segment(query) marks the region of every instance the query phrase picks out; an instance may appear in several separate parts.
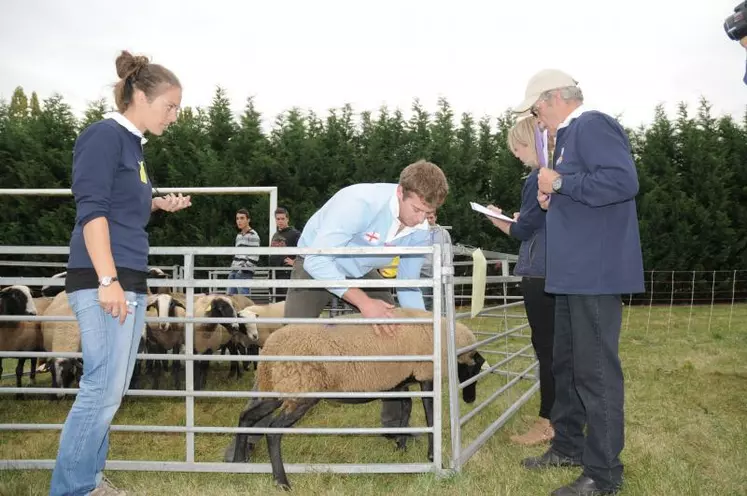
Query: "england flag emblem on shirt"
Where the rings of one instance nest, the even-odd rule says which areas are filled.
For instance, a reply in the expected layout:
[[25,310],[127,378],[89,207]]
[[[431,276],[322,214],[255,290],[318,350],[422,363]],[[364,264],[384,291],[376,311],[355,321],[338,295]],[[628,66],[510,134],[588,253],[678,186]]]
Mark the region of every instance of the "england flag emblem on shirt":
[[379,233],[375,232],[366,232],[364,236],[365,240],[369,242],[371,244],[377,244],[379,241],[380,237]]

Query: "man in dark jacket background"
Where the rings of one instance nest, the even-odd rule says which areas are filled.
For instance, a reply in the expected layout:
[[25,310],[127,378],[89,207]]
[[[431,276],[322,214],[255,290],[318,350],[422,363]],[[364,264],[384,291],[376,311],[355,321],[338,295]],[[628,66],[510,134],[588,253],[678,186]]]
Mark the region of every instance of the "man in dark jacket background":
[[[270,247],[296,247],[301,234],[297,229],[289,225],[289,214],[287,208],[279,207],[274,213],[277,230],[271,240]],[[294,264],[296,255],[281,255],[269,256],[269,267],[276,269],[272,271],[275,279],[289,279],[291,274],[291,269]],[[284,301],[288,288],[275,288],[276,294],[275,301]],[[287,270],[277,269],[281,267],[287,267]]]

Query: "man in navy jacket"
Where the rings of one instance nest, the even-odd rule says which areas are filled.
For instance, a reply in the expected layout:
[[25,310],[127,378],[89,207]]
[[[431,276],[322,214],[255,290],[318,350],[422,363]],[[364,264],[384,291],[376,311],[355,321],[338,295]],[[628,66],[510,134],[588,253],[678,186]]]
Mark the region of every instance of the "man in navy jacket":
[[636,169],[626,133],[617,121],[608,115],[583,107],[583,94],[573,78],[559,70],[542,70],[529,80],[524,101],[513,109],[517,112],[531,111],[551,132],[557,131],[553,167],[540,170],[538,181],[538,202],[546,211],[546,292],[556,294],[554,359],[553,370],[556,383],[556,397],[552,415],[555,437],[549,450],[541,456],[524,459],[524,467],[534,469],[556,466],[583,466],[583,473],[576,481],[553,492],[557,496],[569,495],[614,494],[623,483],[623,466],[619,457],[624,445],[624,403],[623,376],[618,352],[622,315],[622,294],[644,292],[643,267],[635,200],[639,187]]

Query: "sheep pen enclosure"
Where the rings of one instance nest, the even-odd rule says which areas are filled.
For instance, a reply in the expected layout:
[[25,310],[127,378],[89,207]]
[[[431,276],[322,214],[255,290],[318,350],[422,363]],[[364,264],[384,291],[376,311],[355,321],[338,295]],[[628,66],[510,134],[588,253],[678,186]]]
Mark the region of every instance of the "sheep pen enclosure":
[[[338,457],[323,448],[313,449],[319,456],[303,457],[295,463],[292,457],[288,458],[289,472],[329,471],[355,473],[381,472],[390,473],[436,472],[444,475],[449,468],[457,470],[536,391],[535,367],[524,316],[511,311],[522,302],[507,303],[508,282],[517,278],[491,275],[488,282],[503,288],[502,302],[493,301],[496,295],[489,295],[484,314],[473,323],[480,351],[489,361],[478,377],[479,400],[470,406],[453,401],[460,393],[455,366],[439,361],[441,332],[435,332],[435,355],[414,358],[435,363],[434,377],[441,377],[430,394],[411,387],[408,394],[413,397],[413,417],[409,427],[415,434],[436,433],[436,457],[431,463],[427,458],[423,443],[427,436],[416,436],[405,456],[392,450],[387,460],[376,459],[364,448],[359,456]],[[139,386],[129,392],[112,428],[115,438],[141,439],[131,444],[125,461],[112,456],[106,468],[124,470],[254,472],[267,472],[269,468],[260,452],[253,464],[222,464],[222,454],[242,408],[251,393],[253,371],[247,369],[239,379],[228,379],[226,360],[239,360],[236,356],[211,355],[211,377],[203,391],[194,391],[194,363],[185,355],[187,390],[149,390],[148,377],[142,377]],[[35,387],[24,389],[25,399],[10,399],[18,391],[2,383],[3,405],[10,407],[0,427],[3,451],[0,467],[7,469],[51,468],[59,430],[70,405],[71,395],[60,401],[48,401],[49,394],[60,391],[50,387],[50,375],[40,374]],[[193,311],[192,296],[197,288],[211,286],[263,288],[304,284],[308,287],[318,287],[319,281],[229,280],[198,279],[195,275],[195,258],[231,255],[238,252],[275,254],[276,248],[241,249],[229,248],[158,248],[152,249],[152,256],[180,254],[186,260],[179,271],[172,271],[174,279],[148,280],[153,289],[180,287],[186,292],[187,314]],[[313,423],[314,427],[288,430],[301,435],[288,436],[290,447],[304,434],[313,433],[308,443],[343,434],[364,434],[387,445],[393,444],[379,435],[378,414],[364,414],[376,410],[378,402],[361,406],[321,405],[303,424]],[[430,286],[433,292],[434,313],[446,315],[445,323],[468,316],[470,308],[455,308],[454,302],[471,298],[464,289],[472,281],[468,263],[457,270],[456,279],[450,267],[444,272],[444,285],[433,282],[442,280],[442,267],[435,263],[433,279],[361,281],[362,286],[383,287]],[[64,256],[68,250],[63,247],[0,247],[5,255],[23,256],[31,253]],[[28,277],[19,279],[0,278],[0,284],[21,283],[36,287],[46,284],[61,285],[64,280],[45,277]],[[440,246],[424,248],[376,248],[389,257],[402,253],[430,252],[440,261]],[[419,398],[430,395],[435,398],[434,425],[427,428]],[[457,425],[454,445],[442,444],[443,434],[449,432],[449,424]],[[368,393],[348,393],[333,396],[378,397],[394,394],[373,391]],[[187,328],[199,322],[227,320],[186,317]],[[15,356],[60,356],[50,352],[26,352]],[[351,409],[359,413],[348,419],[333,412],[346,412]],[[283,249],[282,253],[299,254],[312,249]],[[38,401],[47,406],[31,411],[26,406]],[[506,273],[511,255],[498,263]],[[431,324],[441,328],[441,318],[426,320]],[[59,318],[40,316],[30,320],[63,320]],[[323,283],[322,287],[340,286],[340,281]],[[472,254],[473,249],[461,248],[459,255]],[[187,331],[186,349],[191,349],[193,345]],[[355,438],[349,438],[348,445],[355,446]],[[312,430],[327,427],[327,432]],[[455,310],[467,311],[454,316]],[[444,336],[454,335],[452,328]],[[163,323],[161,318],[148,320]],[[348,281],[351,287],[360,284]]]

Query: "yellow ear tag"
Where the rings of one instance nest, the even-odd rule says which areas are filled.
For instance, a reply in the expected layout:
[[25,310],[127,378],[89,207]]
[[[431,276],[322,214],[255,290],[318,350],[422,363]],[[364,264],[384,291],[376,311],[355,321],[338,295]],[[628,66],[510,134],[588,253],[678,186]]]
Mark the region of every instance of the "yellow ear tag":
[[206,308],[206,312],[211,312],[212,308],[212,305],[208,305],[207,310]]
[[139,171],[140,175],[140,179],[142,183],[147,184],[147,177],[146,172],[144,167],[144,163],[143,161],[139,161],[140,168]]

